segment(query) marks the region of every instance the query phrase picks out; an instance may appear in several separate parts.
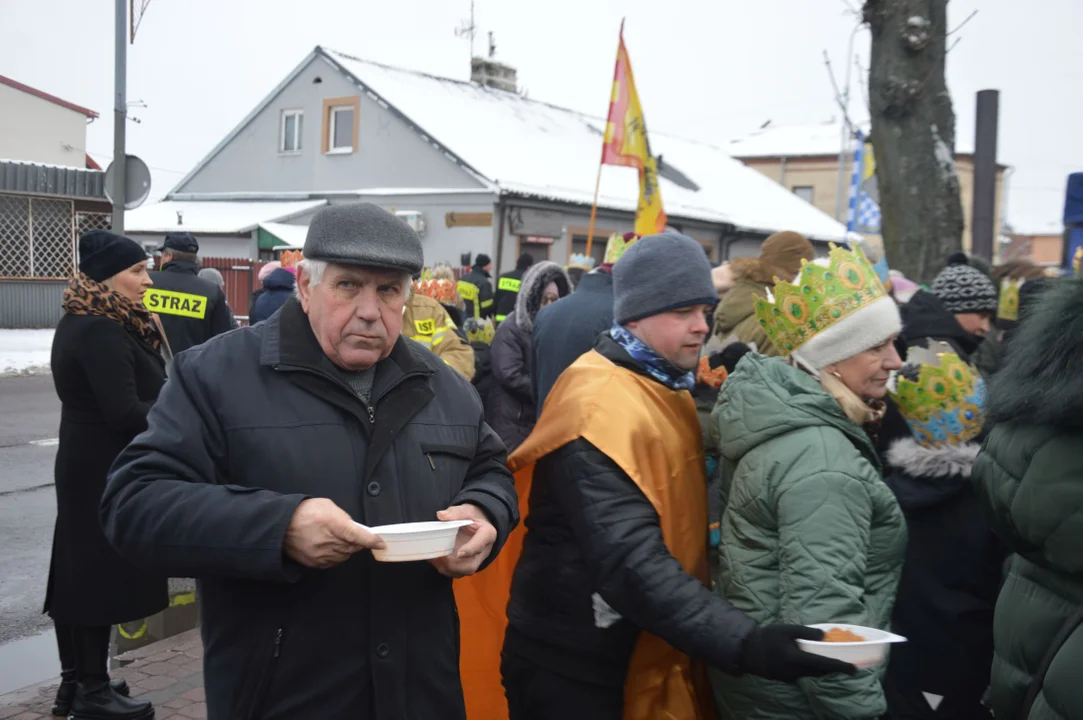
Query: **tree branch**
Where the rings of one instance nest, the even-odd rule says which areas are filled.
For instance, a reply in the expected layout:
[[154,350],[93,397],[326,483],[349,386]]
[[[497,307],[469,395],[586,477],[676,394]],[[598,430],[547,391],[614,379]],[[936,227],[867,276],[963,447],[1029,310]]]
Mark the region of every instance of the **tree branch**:
[[955,28],[946,33],[946,36],[950,36],[960,30],[964,26],[972,19],[978,14],[979,10],[975,9]]

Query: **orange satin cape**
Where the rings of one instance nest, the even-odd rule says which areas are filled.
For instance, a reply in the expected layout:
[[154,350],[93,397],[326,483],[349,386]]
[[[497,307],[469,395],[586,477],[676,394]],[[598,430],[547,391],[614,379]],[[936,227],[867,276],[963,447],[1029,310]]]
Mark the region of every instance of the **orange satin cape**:
[[[455,581],[454,586],[461,627],[460,668],[468,716],[472,720],[507,720],[508,712],[499,668],[512,575],[522,550],[535,461],[576,439],[585,438],[615,462],[632,479],[656,509],[667,548],[687,572],[707,583],[707,506],[705,468],[699,423],[693,399],[687,391],[674,391],[649,378],[620,367],[593,350],[582,356],[562,374],[545,403],[541,418],[531,435],[509,460],[519,498],[520,522],[495,561],[480,574]],[[644,631],[635,647],[626,679],[624,720],[708,720],[714,716],[704,670],[660,638]]]

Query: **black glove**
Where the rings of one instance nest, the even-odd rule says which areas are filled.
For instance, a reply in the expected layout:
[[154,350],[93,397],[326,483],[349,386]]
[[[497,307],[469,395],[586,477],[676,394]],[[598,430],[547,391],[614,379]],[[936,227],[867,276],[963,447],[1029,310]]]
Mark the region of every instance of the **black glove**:
[[743,642],[741,665],[742,671],[775,680],[791,683],[802,677],[817,677],[835,673],[855,674],[858,668],[848,663],[805,652],[796,643],[796,639],[823,641],[823,630],[798,625],[775,624],[755,629]]

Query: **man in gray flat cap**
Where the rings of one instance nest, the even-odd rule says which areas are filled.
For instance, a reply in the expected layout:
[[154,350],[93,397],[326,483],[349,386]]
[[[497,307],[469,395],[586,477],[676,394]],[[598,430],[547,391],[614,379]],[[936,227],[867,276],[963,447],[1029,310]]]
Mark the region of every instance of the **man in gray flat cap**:
[[[451,579],[476,573],[494,558],[518,520],[516,496],[502,444],[483,419],[482,403],[469,383],[431,353],[399,333],[412,274],[422,268],[422,249],[416,234],[400,220],[373,205],[328,206],[311,219],[296,293],[271,320],[212,340],[177,357],[169,381],[148,418],[149,428],[117,458],[101,508],[106,534],[124,558],[165,575],[199,578],[206,695],[210,718],[466,718],[459,672],[459,631]],[[452,555],[427,562],[376,562],[370,550],[384,547],[381,538],[362,527],[436,520],[473,520],[460,531]]]

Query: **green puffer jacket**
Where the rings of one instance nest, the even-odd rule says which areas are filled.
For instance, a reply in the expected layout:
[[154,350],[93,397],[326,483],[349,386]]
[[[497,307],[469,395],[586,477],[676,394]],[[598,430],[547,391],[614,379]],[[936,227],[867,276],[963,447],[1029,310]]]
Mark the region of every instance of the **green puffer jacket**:
[[[891,490],[882,481],[878,455],[863,429],[853,423],[814,378],[779,359],[747,354],[723,386],[712,418],[722,454],[723,509],[718,592],[762,625],[777,623],[809,624],[839,622],[888,629],[907,538],[904,518]],[[791,685],[751,676],[734,677],[712,670],[712,685],[721,718],[747,720],[792,720],[800,718],[877,718],[888,710],[881,687],[882,668],[861,670],[854,676],[835,675]]]
[[[996,606],[994,622],[994,657],[991,680],[993,709],[998,719],[1020,720],[1027,689],[1059,630],[1083,604],[1083,380],[1079,376],[1083,347],[1083,281],[1073,280],[1060,282],[1022,321],[1005,365],[995,377],[989,391],[989,416],[994,425],[974,466],[972,480],[996,532],[1016,554]],[[1077,626],[1054,657],[1028,718],[1032,720],[1078,720],[1083,718],[1083,626]]]

